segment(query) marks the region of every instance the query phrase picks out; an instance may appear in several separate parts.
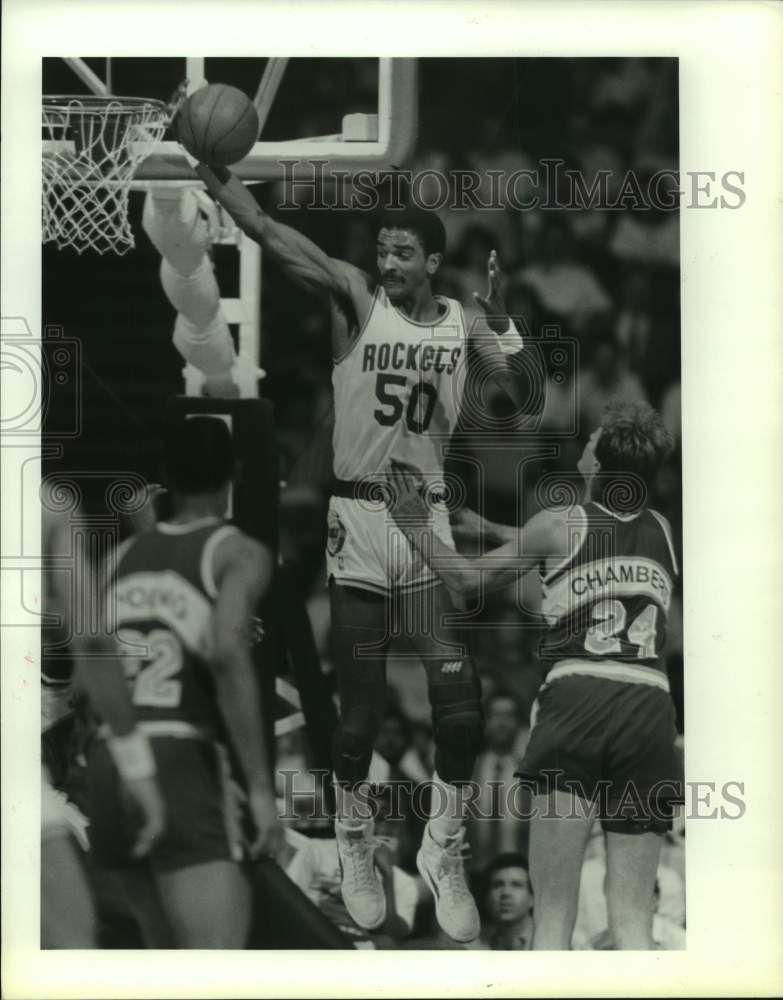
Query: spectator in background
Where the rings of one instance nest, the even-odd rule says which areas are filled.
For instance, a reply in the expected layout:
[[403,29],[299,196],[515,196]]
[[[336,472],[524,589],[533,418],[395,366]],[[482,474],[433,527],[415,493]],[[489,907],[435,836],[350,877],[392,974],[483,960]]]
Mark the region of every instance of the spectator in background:
[[[632,168],[642,192],[654,191],[656,204],[647,204],[636,209],[630,208],[620,217],[611,240],[611,250],[618,257],[643,264],[664,267],[677,267],[679,263],[679,221],[677,207],[677,193],[676,164],[654,154],[642,154]],[[661,171],[668,172],[655,177]],[[659,207],[671,204],[671,208]]]
[[551,432],[566,435],[571,432],[574,424],[574,375],[570,372],[554,372],[547,375],[545,390],[545,399],[543,412],[541,418],[541,429]]
[[489,865],[486,871],[485,919],[479,946],[493,950],[531,950],[533,935],[533,895],[525,856],[519,853],[505,853],[497,856]]
[[477,760],[474,777],[479,786],[479,794],[475,802],[476,817],[471,817],[469,834],[473,852],[472,864],[478,868],[485,868],[498,854],[512,852],[526,852],[528,840],[528,823],[513,814],[524,808],[519,785],[514,773],[527,743],[530,728],[522,722],[520,709],[514,695],[499,689],[485,703],[485,721],[484,748]]
[[680,353],[680,328],[678,311],[679,293],[676,272],[670,274],[632,265],[621,287],[621,307],[615,320],[614,333],[618,348],[627,361],[630,369],[640,378],[652,402],[659,407],[663,394],[672,380],[678,378]]
[[[454,259],[454,265],[447,270],[447,276],[451,278],[458,291],[458,297],[466,311],[474,306],[473,292],[479,289],[483,289],[487,280],[487,261],[492,250],[496,249],[494,233],[482,224],[471,224],[462,234]],[[476,314],[484,315],[477,310]]]
[[616,342],[623,355],[627,360],[631,369],[643,378],[646,361],[653,332],[652,299],[652,284],[648,272],[641,268],[633,268],[623,284],[621,294],[621,303],[616,317],[614,329]]
[[581,427],[594,427],[600,424],[606,406],[611,402],[619,402],[623,403],[647,401],[647,395],[639,378],[628,371],[624,361],[620,357],[611,336],[605,336],[595,345],[592,361],[589,367],[583,369],[578,380],[578,397]]
[[607,315],[612,307],[612,301],[591,270],[578,260],[576,243],[570,231],[561,221],[551,220],[544,234],[540,260],[524,266],[515,279],[531,288],[536,292],[543,309],[554,318],[561,317],[567,321],[576,334],[583,331],[593,317]]
[[481,874],[481,887],[480,894],[482,898],[482,935],[470,944],[459,944],[450,939],[438,928],[428,928],[424,935],[404,943],[403,947],[424,950],[463,950],[474,951],[497,950],[531,950],[533,935],[533,894],[525,855],[517,852],[508,852],[497,856]]
[[399,781],[409,777],[401,764],[410,747],[411,739],[411,725],[405,715],[393,704],[386,708],[375,743],[372,766],[369,777],[370,781]]
[[681,409],[682,405],[681,392],[681,384],[679,380],[670,385],[664,394],[660,405],[661,417],[666,427],[672,435],[678,448],[681,444]]

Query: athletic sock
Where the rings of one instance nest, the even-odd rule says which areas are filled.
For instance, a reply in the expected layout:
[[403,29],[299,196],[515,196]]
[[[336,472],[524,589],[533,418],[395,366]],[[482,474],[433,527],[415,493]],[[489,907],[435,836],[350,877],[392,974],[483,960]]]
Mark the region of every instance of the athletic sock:
[[355,792],[349,789],[343,784],[339,783],[335,776],[336,821],[343,827],[349,829],[356,829],[368,827],[372,827],[372,813],[365,797],[357,796]]
[[459,788],[442,780],[436,771],[433,775],[433,782],[430,816],[428,823],[428,828],[431,835],[438,844],[444,846],[447,840],[459,833],[464,824],[465,814],[465,807],[463,794]]

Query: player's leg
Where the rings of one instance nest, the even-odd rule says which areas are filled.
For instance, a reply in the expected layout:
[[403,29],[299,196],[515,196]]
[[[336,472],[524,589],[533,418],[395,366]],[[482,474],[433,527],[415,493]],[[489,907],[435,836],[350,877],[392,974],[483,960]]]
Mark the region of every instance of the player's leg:
[[339,585],[332,582],[330,588],[333,651],[340,699],[340,721],[333,742],[333,765],[338,784],[338,814],[341,819],[369,818],[369,812],[362,798],[350,796],[351,790],[366,780],[373,749],[387,700],[386,671],[385,663],[390,634],[387,602],[383,597],[358,588]]
[[177,948],[241,949],[246,946],[252,915],[252,888],[244,871],[238,863],[227,860],[217,860],[201,864],[155,874],[162,904],[173,933]]
[[533,814],[530,822],[529,869],[534,895],[534,950],[569,950],[577,915],[581,869],[584,854],[598,807],[590,808],[584,800],[576,804],[572,793],[557,789],[548,794],[536,794],[533,799]]
[[[671,828],[669,798],[659,802],[652,790],[665,788],[668,796],[678,797],[675,788],[682,773],[674,751],[676,732],[674,707],[667,690],[644,684],[621,685],[616,701],[616,728],[607,753],[606,768],[616,790],[622,790],[619,802],[613,797],[610,803],[612,815],[603,823],[607,834],[607,904],[610,936],[616,949],[653,949],[652,929],[655,882],[663,835],[667,828]],[[620,816],[613,815],[619,808]]]
[[44,837],[41,847],[41,948],[46,949],[83,949],[96,947],[96,926],[95,913],[87,882],[74,844],[66,832],[57,835]]
[[654,904],[654,889],[661,848],[662,837],[659,833],[647,832],[634,834],[609,832],[607,836],[607,874],[606,887],[609,928],[614,947],[620,950],[651,950],[654,946],[652,935]]
[[[436,898],[436,915],[441,926],[453,939],[464,942],[475,939],[480,931],[479,913],[465,881],[464,864],[466,805],[466,785],[471,780],[480,746],[483,728],[480,701],[480,684],[472,660],[463,649],[454,628],[445,623],[445,617],[457,611],[445,586],[435,585],[407,595],[403,604],[403,617],[410,640],[426,671],[432,716],[435,747],[435,763],[430,814],[417,860],[420,873]],[[412,622],[418,623],[416,630],[408,628]]]
[[42,769],[41,798],[41,948],[96,948],[96,926],[95,911],[86,876],[72,834],[83,838],[83,831],[75,820],[84,820],[76,810],[67,804],[64,796],[52,789],[46,769]]
[[[212,949],[244,949],[247,945],[253,914],[253,891],[250,881],[241,864],[223,858],[174,870],[158,871],[154,876],[159,904],[173,943],[173,947],[185,949],[203,948]],[[149,934],[149,927],[145,924],[145,931]]]
[[154,875],[147,865],[118,868],[97,867],[93,865],[90,874],[90,882],[95,902],[98,920],[98,946],[102,948],[118,948],[141,947],[151,949],[169,949],[175,946],[171,928],[163,908]]
[[386,911],[385,895],[374,865],[373,825],[370,810],[361,791],[368,774],[373,745],[378,734],[387,696],[385,659],[389,641],[388,602],[382,597],[357,588],[339,585],[332,581],[330,587],[333,650],[340,700],[340,721],[333,740],[333,762],[337,809],[335,828],[342,875],[341,886],[343,900],[352,918],[365,929],[374,929],[384,923]]

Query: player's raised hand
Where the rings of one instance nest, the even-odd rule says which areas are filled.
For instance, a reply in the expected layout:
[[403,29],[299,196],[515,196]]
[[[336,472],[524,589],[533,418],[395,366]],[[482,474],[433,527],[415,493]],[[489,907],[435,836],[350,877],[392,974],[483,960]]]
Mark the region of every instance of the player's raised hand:
[[391,503],[391,515],[397,523],[420,523],[429,519],[430,512],[422,497],[422,492],[425,484],[422,474],[415,466],[392,459],[390,463],[389,481],[393,492]]
[[508,317],[505,299],[504,277],[500,267],[497,251],[493,249],[490,254],[488,259],[487,278],[488,282],[486,295],[482,296],[477,292],[472,293],[476,302],[484,312],[488,325],[494,332],[503,333],[508,327]]
[[265,857],[275,859],[282,854],[285,847],[285,839],[284,828],[278,816],[277,805],[273,791],[260,788],[251,791],[248,798],[249,805],[256,831],[256,836],[250,847],[251,858],[257,859]]

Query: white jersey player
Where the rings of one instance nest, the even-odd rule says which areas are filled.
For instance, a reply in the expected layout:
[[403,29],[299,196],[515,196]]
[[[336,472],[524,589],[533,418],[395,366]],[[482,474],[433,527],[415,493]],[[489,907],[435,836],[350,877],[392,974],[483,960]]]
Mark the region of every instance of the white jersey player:
[[[411,646],[426,669],[436,745],[433,809],[417,859],[418,869],[435,896],[437,917],[446,934],[463,943],[477,938],[480,928],[478,912],[465,881],[463,860],[465,807],[459,790],[470,778],[481,738],[480,687],[474,667],[446,618],[456,610],[447,591],[424,566],[393,522],[381,492],[390,459],[416,456],[431,477],[442,473],[444,450],[456,422],[466,375],[467,329],[458,303],[433,295],[431,283],[445,252],[445,229],[436,214],[413,207],[386,213],[377,230],[377,280],[350,264],[330,257],[297,231],[267,216],[240,182],[226,168],[199,166],[196,171],[243,232],[261,244],[267,257],[300,285],[327,296],[331,307],[335,402],[335,483],[330,507],[328,544],[333,643],[342,717],[333,742],[333,765],[337,787],[336,833],[344,902],[354,921],[369,931],[383,925],[386,900],[373,860],[376,844],[368,811],[360,797],[386,701],[385,660],[391,638],[392,600],[404,595]],[[497,339],[482,348],[519,350],[522,340],[509,320],[500,293],[498,264],[494,251],[489,260],[489,293],[478,300]],[[437,531],[449,537],[446,507],[438,511]]]
[[[335,482],[329,508],[327,561],[329,576],[338,583],[386,595],[396,588],[409,591],[434,584],[435,578],[389,518],[381,485],[391,457],[412,462],[438,476],[443,472],[444,452],[459,416],[466,372],[465,357],[468,333],[461,304],[454,300],[435,297],[441,315],[429,323],[417,323],[395,307],[383,285],[376,289],[367,320],[356,341],[335,364],[333,378],[335,405],[334,450]],[[445,541],[451,539],[447,508],[436,500],[435,528]]]

